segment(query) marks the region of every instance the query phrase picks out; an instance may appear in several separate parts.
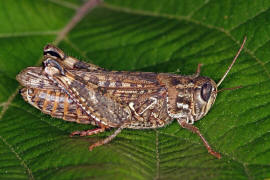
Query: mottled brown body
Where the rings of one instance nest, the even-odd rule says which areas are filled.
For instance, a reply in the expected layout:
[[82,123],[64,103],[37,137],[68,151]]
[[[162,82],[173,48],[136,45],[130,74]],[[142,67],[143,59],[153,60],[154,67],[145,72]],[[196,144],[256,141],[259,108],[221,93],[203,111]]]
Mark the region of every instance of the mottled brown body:
[[39,67],[30,67],[25,69],[17,76],[17,80],[25,87],[21,93],[25,100],[46,114],[69,121],[73,121],[79,123],[98,125],[97,129],[85,131],[77,131],[71,134],[72,136],[77,134],[82,136],[96,134],[102,132],[106,129],[111,127],[118,128],[111,136],[90,146],[90,151],[95,147],[110,142],[124,128],[140,129],[151,128],[159,128],[171,123],[175,118],[181,126],[199,135],[205,145],[210,153],[220,159],[220,154],[212,150],[208,143],[197,128],[192,124],[207,114],[216,99],[217,92],[217,88],[225,78],[243,47],[244,42],[235,58],[225,74],[218,84],[209,78],[199,76],[200,70],[200,63],[195,74],[190,76],[183,76],[172,74],[162,73],[140,72],[108,71],[95,65],[83,62],[69,56],[66,56],[63,51],[51,45],[44,47],[44,55],[43,68]]
[[[105,78],[104,73],[100,72],[92,73],[90,74],[84,71],[79,71],[69,70],[68,77],[67,79],[72,81],[70,88],[64,88],[68,91],[61,90],[60,93],[55,90],[60,90],[58,83],[50,80],[45,76],[42,67],[29,67],[20,73],[17,77],[23,85],[35,89],[35,93],[38,92],[44,97],[46,92],[50,92],[51,94],[45,95],[49,97],[53,94],[60,96],[71,94],[72,98],[69,100],[78,99],[78,106],[82,108],[84,112],[88,111],[88,114],[94,114],[98,121],[110,127],[120,127],[123,123],[118,115],[121,115],[121,110],[131,102],[134,104],[133,109],[127,113],[123,120],[126,124],[127,128],[141,129],[142,128],[153,128],[162,127],[172,121],[172,118],[168,117],[166,107],[166,90],[161,87],[157,87],[158,83],[156,79],[157,74],[153,73],[146,73],[146,76],[140,81],[141,77],[143,73],[121,72],[107,72],[107,76]],[[106,102],[106,107],[100,104],[96,105],[91,103],[89,96],[89,92],[93,92],[100,102]],[[111,109],[113,106],[112,115],[103,109],[108,109],[108,102],[111,102]],[[65,118],[61,117],[61,114],[56,115],[49,111],[43,112],[47,114],[50,114],[54,117],[62,118],[66,120]],[[151,107],[147,107],[155,101],[150,98],[157,98],[157,102]],[[39,106],[33,104],[33,102],[28,100],[29,103],[42,110]],[[140,77],[136,82],[135,80],[137,75]],[[114,97],[112,101],[111,98],[106,98],[106,95],[110,97]],[[128,122],[127,119],[128,116],[132,118]],[[91,90],[91,86],[97,89],[95,90]],[[90,124],[97,124],[95,120]],[[88,123],[84,119],[82,123]],[[122,77],[125,81],[120,81]],[[62,97],[58,97],[57,99],[63,99]],[[87,103],[83,102],[88,99]],[[85,84],[89,84],[89,86],[85,86]],[[103,116],[99,113],[99,109]],[[89,121],[93,121],[91,117]],[[79,95],[76,95],[77,90]],[[125,108],[130,109],[130,106]],[[141,84],[135,84],[139,82]],[[72,117],[76,117],[73,114]],[[61,79],[66,79],[62,77]]]

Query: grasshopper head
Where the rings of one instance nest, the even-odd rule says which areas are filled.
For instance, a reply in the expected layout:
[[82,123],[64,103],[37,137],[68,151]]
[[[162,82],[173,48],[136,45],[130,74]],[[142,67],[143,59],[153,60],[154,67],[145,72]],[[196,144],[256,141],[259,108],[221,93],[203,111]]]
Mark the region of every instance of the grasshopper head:
[[[206,115],[215,101],[218,91],[217,89],[223,81],[228,74],[239,55],[246,41],[246,36],[243,42],[232,62],[223,76],[217,84],[209,78],[205,77],[200,77],[199,75],[187,77],[186,78],[180,77],[181,79],[173,78],[170,84],[175,85],[176,89],[169,90],[168,95],[173,98],[168,98],[168,113],[170,117],[179,119],[180,121],[183,120],[187,121],[187,123],[193,124],[193,122],[199,120]],[[182,79],[182,84],[181,82]],[[176,97],[177,94],[177,99]]]
[[214,103],[217,95],[217,86],[215,82],[211,79],[206,77],[197,77],[194,81],[193,101],[194,103],[191,111],[195,121],[200,119],[207,114],[211,107]]

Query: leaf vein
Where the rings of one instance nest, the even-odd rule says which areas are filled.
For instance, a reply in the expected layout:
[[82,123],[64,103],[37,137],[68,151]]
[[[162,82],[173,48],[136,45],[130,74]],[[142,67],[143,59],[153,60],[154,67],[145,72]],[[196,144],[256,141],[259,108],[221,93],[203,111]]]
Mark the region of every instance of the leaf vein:
[[14,38],[19,37],[32,36],[43,35],[41,36],[46,35],[56,35],[60,32],[56,30],[54,31],[39,31],[27,32],[11,33],[2,33],[0,34],[0,38]]
[[80,7],[78,5],[65,1],[53,0],[49,0],[50,2],[60,5],[60,6],[72,9],[76,10]]
[[20,161],[22,166],[26,169],[27,173],[28,173],[29,179],[35,179],[31,170],[27,165],[20,155],[18,154],[12,146],[12,145],[7,142],[6,139],[4,139],[1,135],[0,138],[5,145],[11,150],[11,152],[15,154],[16,158]]
[[159,149],[159,131],[156,130],[155,136],[156,136],[155,142],[156,146],[155,145],[156,151],[156,175],[155,179],[159,179],[160,177],[160,164]]
[[206,0],[202,5],[190,12],[191,13],[186,16],[189,18],[190,18],[197,12],[208,4],[209,4],[210,0]]
[[[106,8],[117,11],[122,12],[134,14],[149,16],[158,17],[162,17],[170,19],[185,20],[192,23],[206,27],[210,29],[213,29],[219,31],[224,34],[240,46],[240,42],[234,38],[230,32],[231,31],[226,30],[226,29],[214,26],[209,24],[203,23],[199,21],[186,16],[172,15],[164,13],[163,14],[150,12],[151,11],[137,10],[133,10],[129,8],[126,8],[120,7],[106,3],[104,3],[100,6],[102,6],[105,8]],[[270,79],[270,74],[266,68],[265,67],[263,62],[252,53],[253,52],[246,48],[242,49],[258,62],[262,67],[269,79]]]

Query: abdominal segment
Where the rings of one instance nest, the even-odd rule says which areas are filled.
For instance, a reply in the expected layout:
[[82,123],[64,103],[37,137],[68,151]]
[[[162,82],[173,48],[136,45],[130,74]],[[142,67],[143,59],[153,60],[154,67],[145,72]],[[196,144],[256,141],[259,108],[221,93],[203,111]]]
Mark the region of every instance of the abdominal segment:
[[24,99],[24,100],[43,112],[43,113],[51,115],[52,117],[59,118],[63,119],[67,121],[78,122],[76,123],[87,124],[98,125],[87,113],[70,98],[68,94],[61,90],[45,90],[33,88],[23,88],[20,92]]

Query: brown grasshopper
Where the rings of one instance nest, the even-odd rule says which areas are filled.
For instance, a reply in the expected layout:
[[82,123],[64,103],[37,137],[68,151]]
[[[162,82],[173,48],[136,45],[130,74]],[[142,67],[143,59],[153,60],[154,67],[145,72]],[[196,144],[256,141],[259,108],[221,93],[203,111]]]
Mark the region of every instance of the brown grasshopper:
[[246,39],[245,38],[239,50],[231,64],[221,79],[217,84],[209,78],[199,76],[200,72],[200,63],[198,66],[197,71],[194,75],[186,76],[164,73],[139,72],[109,71],[92,64],[82,62],[70,56],[66,56],[64,52],[50,44],[44,48],[44,68],[38,67],[30,67],[21,72],[16,79],[25,87],[21,93],[25,100],[43,112],[52,116],[79,123],[92,124],[99,127],[91,130],[73,132],[71,136],[78,135],[85,136],[99,133],[104,131],[109,128],[118,128],[112,135],[90,146],[89,150],[109,142],[120,133],[122,129],[126,128],[137,129],[150,129],[163,127],[170,124],[175,118],[181,126],[197,134],[201,138],[209,153],[220,159],[221,155],[213,150],[198,129],[193,125],[194,121],[200,120],[210,109],[216,98],[218,92],[217,88],[222,82],[232,67],[244,46]]

